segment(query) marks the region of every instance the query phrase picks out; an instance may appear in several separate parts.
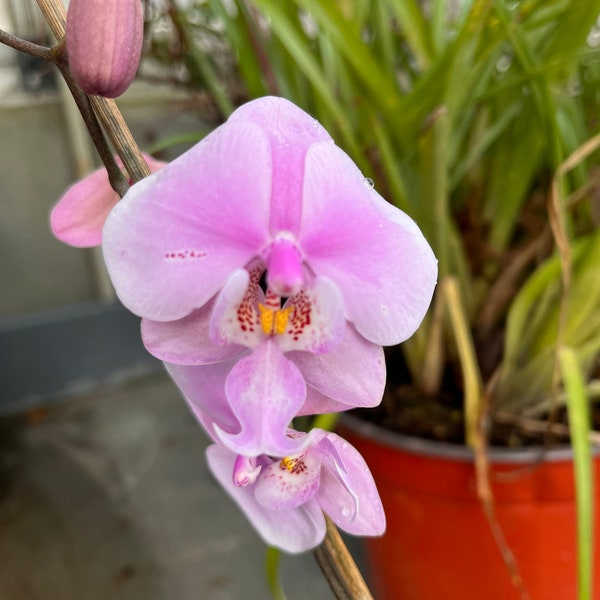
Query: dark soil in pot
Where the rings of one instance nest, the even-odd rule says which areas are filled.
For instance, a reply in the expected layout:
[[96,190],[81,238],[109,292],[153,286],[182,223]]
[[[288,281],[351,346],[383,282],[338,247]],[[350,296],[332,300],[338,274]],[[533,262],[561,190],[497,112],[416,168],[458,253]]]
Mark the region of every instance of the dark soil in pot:
[[[359,418],[395,432],[430,440],[465,445],[464,425],[463,394],[458,368],[449,367],[444,374],[442,392],[434,397],[425,396],[408,383],[409,375],[398,347],[389,349],[386,354],[388,377],[383,399],[379,407],[368,409],[357,409],[351,412]],[[493,407],[490,407],[488,442],[491,447],[518,447],[563,445],[570,442],[567,433],[547,430],[532,430],[522,425],[516,417],[513,422],[495,419],[493,415]],[[552,416],[544,415],[537,420],[568,426],[567,414],[564,407],[558,407]],[[593,428],[600,431],[600,409],[596,408],[593,412]]]

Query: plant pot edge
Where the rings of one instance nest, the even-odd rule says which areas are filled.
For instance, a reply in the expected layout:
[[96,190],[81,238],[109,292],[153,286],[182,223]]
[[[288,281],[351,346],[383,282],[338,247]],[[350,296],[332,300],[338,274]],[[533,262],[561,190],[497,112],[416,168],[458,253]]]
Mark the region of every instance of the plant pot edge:
[[[391,430],[348,413],[341,413],[339,421],[339,425],[365,438],[412,454],[435,457],[442,460],[473,462],[475,455],[474,450],[465,445],[426,439],[421,437],[408,435]],[[519,448],[514,448],[491,446],[487,446],[487,455],[491,463],[504,463],[525,464],[542,459],[549,462],[569,460],[573,460],[573,452],[571,444],[562,444],[550,447],[541,446],[534,446]],[[592,456],[600,455],[600,447],[592,445]]]

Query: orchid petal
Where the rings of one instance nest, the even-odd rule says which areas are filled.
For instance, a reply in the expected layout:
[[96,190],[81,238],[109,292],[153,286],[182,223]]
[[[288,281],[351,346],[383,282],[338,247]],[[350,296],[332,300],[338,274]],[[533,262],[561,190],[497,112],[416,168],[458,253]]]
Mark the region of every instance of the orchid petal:
[[216,441],[213,424],[225,431],[236,432],[240,430],[240,426],[231,408],[225,395],[225,384],[227,377],[238,360],[233,359],[208,365],[198,366],[190,366],[165,363],[167,371],[178,387],[199,421]]
[[437,264],[431,248],[414,222],[405,214],[387,204],[377,193],[364,183],[365,178],[349,157],[339,147],[326,143],[318,143],[310,147],[306,156],[301,234],[297,238],[305,254],[306,260],[315,273],[330,278],[337,284],[344,299],[347,317],[356,327],[359,333],[373,343],[387,345],[399,343],[412,335],[422,320],[431,300],[437,276]]
[[306,400],[298,412],[297,416],[321,414],[346,411],[351,407],[344,403],[335,400],[325,395],[307,383],[306,387],[307,391]]
[[356,535],[382,535],[386,527],[385,515],[374,480],[365,461],[356,449],[336,434],[328,433],[326,437],[313,452],[319,452],[323,467],[321,471],[321,484],[315,496],[321,507],[338,526],[349,533]]
[[[335,349],[326,354],[317,355],[306,352],[291,352],[286,356],[297,365],[308,384],[324,395],[344,405],[343,410],[354,407],[372,407],[378,405],[382,399],[386,378],[386,366],[382,348],[363,339],[351,325],[346,325],[342,340]],[[323,409],[314,412],[328,412]]]
[[319,482],[321,467],[320,461],[308,452],[302,455],[293,457],[287,457],[279,461],[274,462],[263,470],[255,486],[255,496],[259,503],[268,508],[276,510],[294,508],[308,501],[316,492],[319,486]]
[[287,427],[304,402],[306,395],[306,385],[298,368],[290,361],[286,359],[272,340],[266,340],[248,356],[240,360],[232,369],[225,384],[225,390],[230,406],[241,425],[241,432],[234,434],[220,431],[217,426],[216,432],[221,442],[238,454],[253,456],[263,454],[275,456],[286,456],[299,452],[304,444],[286,435]]
[[257,268],[253,268],[250,273],[244,269],[237,270],[228,279],[215,304],[211,319],[209,332],[211,340],[217,345],[238,344],[253,348],[257,346],[264,337],[256,312],[256,305],[261,291],[258,285],[263,270]]
[[[79,247],[91,247],[100,245],[102,240],[102,230],[108,214],[119,200],[119,196],[111,187],[106,169],[102,168],[93,172],[70,186],[51,211],[50,218],[50,226],[53,233],[58,239],[72,246]],[[154,159],[148,155],[143,155],[153,173],[162,168],[166,163]],[[122,168],[122,162],[117,157],[117,165]]]
[[344,333],[345,323],[342,299],[337,287],[332,281],[322,277],[316,279],[312,287],[302,291],[289,299],[284,308],[289,305],[293,307],[285,335],[279,336],[278,341],[283,352],[294,350],[303,350],[311,353],[320,354],[329,352],[339,344]]
[[332,142],[330,135],[316,120],[291,102],[282,98],[272,97],[264,97],[247,103],[240,107],[231,115],[229,122],[240,122],[253,123],[262,128],[269,137],[273,159],[273,175],[270,214],[270,232],[288,231],[295,234],[299,232],[302,204],[302,184],[304,176],[304,162],[307,149],[316,142]]
[[272,172],[271,153],[267,136],[255,125],[237,122],[224,124],[187,152],[158,172],[135,184],[109,215],[103,233],[103,245],[105,261],[118,296],[132,312],[151,320],[166,321],[180,319],[203,305],[220,290],[232,271],[245,265],[267,243]]
[[148,319],[142,319],[141,325],[142,339],[147,350],[157,358],[172,363],[190,365],[203,365],[229,359],[238,355],[245,349],[237,344],[223,345],[215,345],[209,337],[209,328],[211,315],[214,305],[214,301],[210,301],[206,304],[182,319],[168,322],[152,321]]
[[102,168],[97,170],[70,186],[52,210],[50,216],[50,226],[53,233],[58,239],[72,246],[79,247],[91,247],[100,245],[102,241],[102,229],[109,213],[119,200],[119,195],[111,188],[106,169]]
[[243,512],[262,538],[268,545],[276,547],[290,553],[300,553],[315,547],[320,544],[325,535],[326,528],[324,516],[318,505],[314,500],[310,500],[301,506],[287,510],[270,510],[261,505],[254,496],[254,486],[238,487],[232,482],[232,473],[236,455],[220,445],[213,445],[207,448],[206,453],[209,467],[212,473],[229,494]]

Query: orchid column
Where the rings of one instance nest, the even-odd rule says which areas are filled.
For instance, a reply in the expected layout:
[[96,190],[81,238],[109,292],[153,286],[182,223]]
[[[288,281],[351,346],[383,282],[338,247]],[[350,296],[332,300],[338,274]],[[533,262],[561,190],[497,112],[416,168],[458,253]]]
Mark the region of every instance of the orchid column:
[[217,444],[208,451],[210,466],[268,543],[296,553],[320,544],[325,532],[322,510],[345,530],[362,535],[380,535],[386,524],[371,476],[357,452],[335,435],[316,430],[304,435],[290,428],[293,417],[379,404],[386,376],[381,345],[398,344],[414,333],[429,306],[437,275],[436,259],[414,221],[381,198],[350,159],[315,120],[285,99],[267,97],[248,103],[235,111],[227,122],[178,159],[134,186],[110,213],[102,233],[105,260],[120,300],[141,318],[145,346],[164,362],[192,409]]

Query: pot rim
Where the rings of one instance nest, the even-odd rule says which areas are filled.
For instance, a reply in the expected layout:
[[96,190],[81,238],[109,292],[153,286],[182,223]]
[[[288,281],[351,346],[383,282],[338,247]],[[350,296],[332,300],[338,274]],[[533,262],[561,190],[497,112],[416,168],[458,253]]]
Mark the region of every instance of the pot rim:
[[[346,413],[341,413],[339,423],[356,434],[389,447],[399,449],[412,454],[421,455],[456,461],[473,462],[474,458],[473,450],[461,444],[437,441],[399,433],[388,429]],[[488,447],[488,457],[491,463],[507,463],[522,464],[540,461],[555,462],[574,459],[571,445],[562,444],[551,447],[535,446],[519,448]],[[592,456],[600,455],[600,447],[592,446]]]

